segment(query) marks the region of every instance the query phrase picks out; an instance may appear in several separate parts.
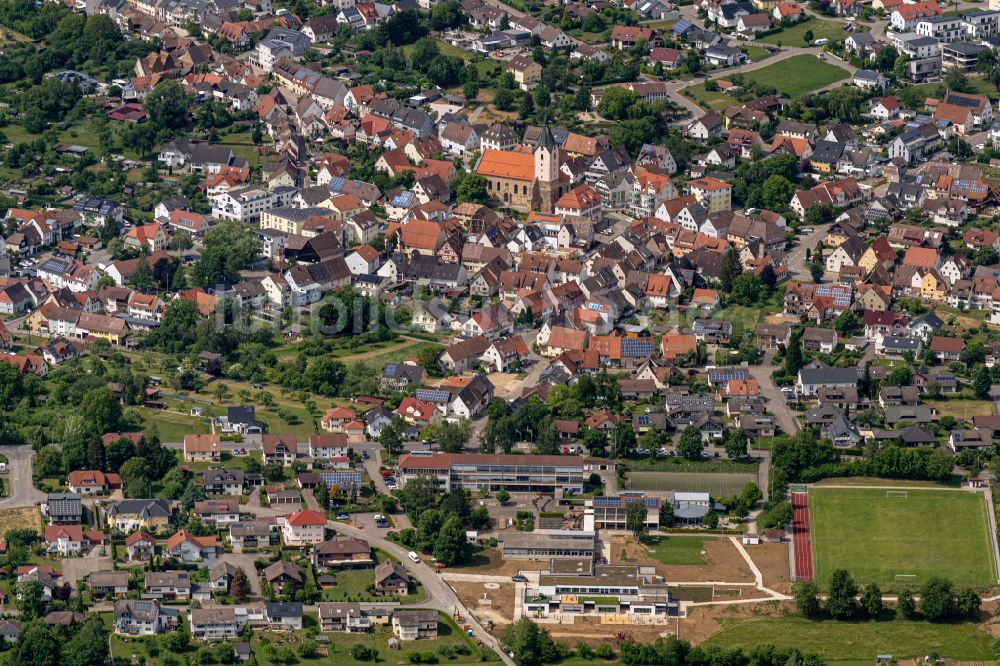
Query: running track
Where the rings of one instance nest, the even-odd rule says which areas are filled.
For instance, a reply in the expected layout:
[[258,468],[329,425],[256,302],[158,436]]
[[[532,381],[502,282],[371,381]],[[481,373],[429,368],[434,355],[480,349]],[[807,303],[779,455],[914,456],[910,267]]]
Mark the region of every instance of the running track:
[[796,580],[813,580],[813,569],[808,502],[808,493],[791,493],[791,500],[793,511],[793,535],[794,543]]

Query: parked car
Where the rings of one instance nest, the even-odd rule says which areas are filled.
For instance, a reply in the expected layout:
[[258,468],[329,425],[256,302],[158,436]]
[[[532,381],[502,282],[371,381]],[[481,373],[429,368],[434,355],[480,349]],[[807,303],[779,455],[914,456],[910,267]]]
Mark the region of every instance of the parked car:
[[513,575],[511,579],[513,583],[514,582],[528,582],[528,580],[526,576],[519,574],[515,575]]
[[350,520],[350,515],[342,513],[336,516],[337,521],[338,520]]

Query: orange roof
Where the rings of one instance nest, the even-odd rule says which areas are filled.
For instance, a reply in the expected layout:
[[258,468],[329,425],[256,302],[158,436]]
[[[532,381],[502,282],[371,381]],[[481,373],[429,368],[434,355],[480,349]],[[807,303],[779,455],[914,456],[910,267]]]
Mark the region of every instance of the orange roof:
[[903,19],[908,20],[930,16],[942,15],[942,11],[934,0],[926,0],[924,1],[900,6],[895,9]]
[[166,542],[166,547],[169,551],[184,542],[189,542],[194,544],[200,548],[214,548],[218,547],[217,537],[213,536],[195,536],[191,534],[185,529],[182,529],[169,537]]
[[208,453],[221,451],[221,439],[218,435],[202,434],[188,434],[184,436],[184,451],[189,452]]
[[667,297],[670,291],[671,281],[667,275],[654,274],[648,276],[645,295],[657,297]]
[[81,525],[49,525],[45,527],[45,533],[44,537],[46,542],[52,542],[61,539],[66,539],[70,541],[81,542],[83,539],[83,531]]
[[303,509],[299,511],[285,516],[285,521],[288,525],[295,526],[308,526],[325,525],[326,521],[323,515],[315,511],[308,509]]
[[675,359],[697,350],[697,338],[692,334],[667,334],[663,336],[661,344],[661,350],[663,358],[668,359]]
[[722,190],[729,189],[732,187],[729,183],[710,177],[705,177],[688,181],[689,188],[707,191]]
[[691,301],[693,303],[714,304],[718,299],[718,292],[713,289],[696,288],[693,293]]
[[433,251],[439,249],[443,234],[442,227],[436,222],[425,220],[412,220],[401,227],[400,234],[402,244],[406,247]]
[[727,392],[730,397],[740,396],[747,396],[758,395],[759,391],[759,385],[756,379],[751,378],[746,380],[736,380],[738,379],[729,380],[727,384]]
[[912,247],[907,249],[903,261],[903,266],[912,266],[917,267],[932,268],[936,266],[938,258],[938,251],[932,248]]
[[948,103],[940,103],[935,110],[934,117],[937,120],[946,120],[954,124],[965,124],[971,121],[972,114],[972,110],[966,107]]
[[554,205],[559,208],[567,208],[581,210],[594,206],[599,205],[601,201],[600,197],[592,188],[585,184],[581,184],[563,195],[560,198]]
[[475,172],[481,176],[504,178],[517,180],[530,181],[534,180],[534,158],[532,154],[509,151],[504,151],[488,149],[483,153]]

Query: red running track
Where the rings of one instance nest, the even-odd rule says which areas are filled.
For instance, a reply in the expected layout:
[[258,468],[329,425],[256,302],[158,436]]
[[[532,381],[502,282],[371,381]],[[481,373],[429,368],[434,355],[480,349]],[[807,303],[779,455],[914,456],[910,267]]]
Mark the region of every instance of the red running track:
[[796,580],[813,580],[813,568],[808,501],[808,495],[804,493],[791,493],[791,500],[793,511],[793,533],[795,557]]

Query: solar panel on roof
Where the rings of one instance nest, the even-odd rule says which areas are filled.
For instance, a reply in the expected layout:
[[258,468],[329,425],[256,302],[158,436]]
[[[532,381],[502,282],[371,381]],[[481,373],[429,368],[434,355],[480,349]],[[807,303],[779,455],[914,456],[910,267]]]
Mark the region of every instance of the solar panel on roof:
[[623,355],[631,357],[647,356],[652,354],[653,350],[653,345],[652,341],[646,340],[641,340],[630,338],[625,338],[622,342],[622,351]]
[[434,402],[442,402],[447,401],[450,397],[450,393],[447,391],[432,389],[418,389],[415,393],[415,398],[419,400]]
[[650,420],[648,416],[643,414],[638,417],[638,421],[639,425],[648,425],[650,424]]
[[335,177],[330,180],[328,187],[331,192],[342,192],[346,183],[346,179],[343,177]]

